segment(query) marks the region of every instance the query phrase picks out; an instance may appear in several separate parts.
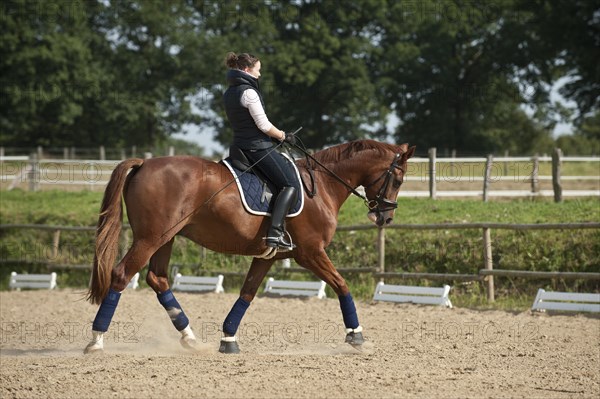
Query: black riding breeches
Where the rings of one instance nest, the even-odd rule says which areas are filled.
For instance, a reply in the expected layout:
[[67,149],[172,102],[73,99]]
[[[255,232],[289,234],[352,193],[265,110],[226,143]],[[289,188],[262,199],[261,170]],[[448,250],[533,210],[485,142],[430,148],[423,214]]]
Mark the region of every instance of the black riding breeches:
[[267,149],[253,150],[244,150],[244,153],[252,164],[259,162],[253,167],[258,169],[261,173],[273,183],[279,192],[284,186],[294,186],[297,179],[293,168],[281,153],[271,147]]

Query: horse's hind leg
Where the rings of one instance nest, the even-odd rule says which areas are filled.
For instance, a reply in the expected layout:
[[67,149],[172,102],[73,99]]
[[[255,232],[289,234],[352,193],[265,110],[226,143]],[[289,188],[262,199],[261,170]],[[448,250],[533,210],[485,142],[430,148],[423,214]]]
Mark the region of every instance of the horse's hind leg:
[[345,280],[336,269],[324,251],[318,253],[296,258],[297,262],[313,272],[333,289],[338,296],[339,301],[344,323],[346,328],[346,335],[345,342],[357,347],[364,343],[364,339],[362,333],[362,328],[359,323],[355,305]]
[[122,292],[126,289],[127,285],[134,275],[143,268],[156,248],[142,240],[134,241],[132,246],[127,253],[119,263],[112,271],[110,288],[107,294],[99,308],[92,326],[92,341],[84,348],[84,353],[98,352],[103,350],[103,335],[107,331],[117,307]]
[[146,279],[146,283],[156,292],[158,300],[165,309],[175,327],[182,335],[180,342],[186,349],[193,349],[196,343],[196,339],[192,331],[187,317],[170,289],[168,279],[168,266],[172,250],[174,239],[172,239],[157,250],[150,259],[149,270]]
[[223,324],[223,330],[224,336],[221,341],[219,352],[224,353],[239,353],[239,348],[235,336],[240,323],[247,309],[254,298],[266,274],[274,262],[274,259],[262,259],[254,258],[251,265],[250,269],[247,274],[238,299],[233,306]]

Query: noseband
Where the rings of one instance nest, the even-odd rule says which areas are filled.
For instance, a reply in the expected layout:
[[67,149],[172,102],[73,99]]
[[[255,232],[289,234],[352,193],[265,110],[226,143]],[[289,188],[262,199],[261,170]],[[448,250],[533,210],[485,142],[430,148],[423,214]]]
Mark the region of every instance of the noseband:
[[404,168],[397,163],[401,158],[401,154],[397,152],[389,167],[381,176],[371,183],[364,187],[365,191],[374,185],[382,179],[384,179],[382,184],[373,200],[365,199],[365,203],[369,210],[380,213],[396,209],[398,205],[397,201],[393,201],[386,198],[385,197],[390,182],[392,178],[394,169],[399,169],[404,175],[405,171]]

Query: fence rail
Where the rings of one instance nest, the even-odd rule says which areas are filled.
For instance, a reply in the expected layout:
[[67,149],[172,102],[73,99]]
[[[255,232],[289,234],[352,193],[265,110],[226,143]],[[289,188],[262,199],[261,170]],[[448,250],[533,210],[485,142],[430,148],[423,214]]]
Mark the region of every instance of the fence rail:
[[[554,197],[555,201],[562,201],[563,197],[586,196],[600,196],[600,175],[580,175],[562,176],[561,165],[566,162],[600,162],[600,157],[593,156],[571,157],[563,157],[559,148],[551,156],[511,157],[489,157],[437,158],[435,147],[429,150],[429,157],[416,157],[409,160],[409,169],[405,178],[406,182],[423,183],[428,185],[429,190],[413,190],[409,188],[399,192],[399,197],[428,197],[432,199],[454,197],[479,197],[486,201],[492,197]],[[0,156],[0,183],[9,183],[8,190],[25,183],[30,191],[36,191],[43,185],[62,185],[87,188],[93,190],[97,187],[102,188],[107,184],[109,176],[120,160],[90,159],[83,160],[65,159],[44,159],[42,150],[38,149],[37,153],[30,156]],[[480,189],[439,190],[438,184],[443,182],[481,184]],[[529,184],[528,189],[516,189],[512,188],[494,189],[493,184],[499,182]],[[569,190],[563,189],[563,182],[578,182],[587,182],[588,188]],[[552,162],[552,175],[540,175],[539,170],[540,163]],[[511,174],[507,165],[524,162],[528,164],[526,170],[517,169]],[[552,189],[540,189],[540,182],[552,182]],[[463,173],[460,165],[468,165],[468,173]],[[473,164],[482,164],[481,173],[477,171]],[[152,157],[151,153],[144,153],[145,158]],[[174,154],[172,148],[168,154]],[[444,169],[440,165],[448,165]],[[100,154],[105,154],[101,149]]]
[[[336,231],[354,231],[377,230],[377,267],[351,268],[340,268],[339,272],[352,273],[370,273],[376,278],[407,278],[437,280],[476,281],[483,281],[487,283],[487,300],[492,303],[495,299],[494,276],[550,279],[554,278],[571,279],[585,279],[600,280],[600,273],[554,272],[503,270],[493,270],[491,229],[516,230],[520,231],[529,230],[562,230],[585,229],[600,229],[600,223],[596,222],[528,224],[494,223],[480,222],[482,223],[452,223],[391,225],[384,227],[378,227],[374,225],[364,225],[338,226]],[[386,229],[411,230],[446,230],[473,229],[482,230],[483,238],[483,268],[476,274],[457,274],[394,272],[385,272],[385,233]],[[83,226],[71,226],[24,224],[1,224],[0,231],[12,229],[32,229],[49,231],[53,232],[52,254],[55,259],[59,249],[61,231],[95,231],[97,227]],[[59,265],[46,261],[30,261],[1,259],[0,263],[11,263],[44,264],[50,269],[91,269],[91,265]],[[124,233],[120,241],[120,253],[124,254],[130,245]],[[288,272],[309,272],[303,268],[289,268],[282,269]],[[236,275],[242,275],[246,272],[218,271],[219,274]],[[129,229],[130,225],[123,225],[123,231]]]

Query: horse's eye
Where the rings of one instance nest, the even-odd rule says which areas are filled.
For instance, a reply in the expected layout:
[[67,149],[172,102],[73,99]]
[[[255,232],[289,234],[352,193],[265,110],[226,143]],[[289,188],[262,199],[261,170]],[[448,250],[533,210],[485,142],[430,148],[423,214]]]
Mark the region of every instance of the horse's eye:
[[399,188],[402,182],[398,180],[394,180],[392,184],[393,188]]

